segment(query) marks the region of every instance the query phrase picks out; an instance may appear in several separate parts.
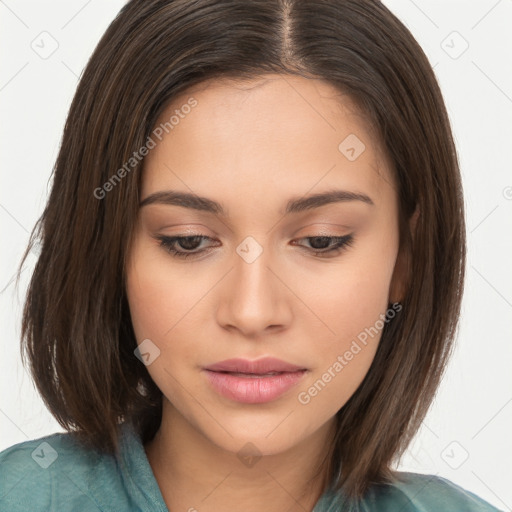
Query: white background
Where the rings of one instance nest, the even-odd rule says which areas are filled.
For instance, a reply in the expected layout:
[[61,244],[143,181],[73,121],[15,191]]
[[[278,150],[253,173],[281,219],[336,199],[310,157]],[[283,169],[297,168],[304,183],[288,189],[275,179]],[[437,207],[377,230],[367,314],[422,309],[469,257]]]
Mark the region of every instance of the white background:
[[[464,180],[469,250],[466,289],[457,348],[429,415],[399,469],[443,476],[484,498],[502,510],[512,511],[512,389],[510,378],[512,347],[512,225],[512,151],[512,0],[450,1],[388,0],[384,2],[412,32],[428,56],[442,88],[455,135]],[[79,76],[98,41],[124,2],[119,0],[26,1],[0,0],[0,115],[1,173],[0,204],[1,245],[0,290],[1,323],[0,366],[0,449],[62,430],[45,408],[21,362],[19,351],[20,317],[24,291],[36,257],[31,254],[17,292],[13,278],[32,227],[43,210],[66,116]],[[44,60],[31,48],[45,38],[45,49],[58,44],[56,51]]]

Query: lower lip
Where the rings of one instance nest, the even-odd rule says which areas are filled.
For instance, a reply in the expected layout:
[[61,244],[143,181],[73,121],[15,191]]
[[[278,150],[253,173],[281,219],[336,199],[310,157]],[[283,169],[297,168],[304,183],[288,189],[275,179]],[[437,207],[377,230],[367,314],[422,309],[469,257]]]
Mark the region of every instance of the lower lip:
[[205,370],[210,383],[215,390],[223,396],[238,402],[247,403],[264,403],[274,400],[299,383],[307,371],[287,372],[271,376],[249,377],[243,377],[231,374]]

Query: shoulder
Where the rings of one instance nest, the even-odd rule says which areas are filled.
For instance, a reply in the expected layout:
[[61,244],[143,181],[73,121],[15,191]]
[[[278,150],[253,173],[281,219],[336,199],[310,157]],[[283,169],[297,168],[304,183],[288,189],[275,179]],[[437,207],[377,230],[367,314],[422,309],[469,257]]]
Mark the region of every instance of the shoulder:
[[90,492],[91,484],[101,478],[113,478],[116,464],[115,459],[107,455],[102,455],[84,448],[78,444],[71,433],[57,433],[14,445],[0,452],[0,510],[8,510],[13,512],[30,510],[34,512],[50,510],[67,510],[98,511],[102,509],[101,499]]
[[396,481],[392,483],[375,487],[371,492],[370,498],[380,503],[378,510],[396,510],[396,505],[400,504],[403,508],[403,512],[431,512],[442,510],[446,512],[500,512],[497,508],[471,492],[445,478],[435,475],[404,472],[395,472]]
[[314,512],[337,512],[343,510],[373,512],[480,512],[501,512],[500,510],[473,493],[442,477],[434,475],[395,471],[395,482],[384,484],[374,484],[359,503],[350,505],[341,491],[330,490],[323,496]]

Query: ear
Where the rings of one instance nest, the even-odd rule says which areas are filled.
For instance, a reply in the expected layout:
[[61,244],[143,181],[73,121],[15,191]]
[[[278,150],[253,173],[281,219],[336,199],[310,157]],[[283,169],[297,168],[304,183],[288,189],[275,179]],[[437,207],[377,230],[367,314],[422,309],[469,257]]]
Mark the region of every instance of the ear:
[[[410,247],[401,241],[391,281],[389,295],[389,302],[403,302],[408,285],[411,263]],[[411,240],[414,239],[415,231],[418,218],[420,213],[418,205],[409,220],[409,229]]]

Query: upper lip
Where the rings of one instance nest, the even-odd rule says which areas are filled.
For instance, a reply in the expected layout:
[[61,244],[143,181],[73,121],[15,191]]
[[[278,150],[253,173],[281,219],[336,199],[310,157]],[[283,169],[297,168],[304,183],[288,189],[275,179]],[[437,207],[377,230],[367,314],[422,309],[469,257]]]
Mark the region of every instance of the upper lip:
[[274,372],[293,372],[301,370],[306,370],[306,368],[294,365],[278,359],[270,357],[266,357],[254,361],[238,358],[225,360],[205,367],[206,370],[215,371],[219,371],[243,373],[264,374]]

